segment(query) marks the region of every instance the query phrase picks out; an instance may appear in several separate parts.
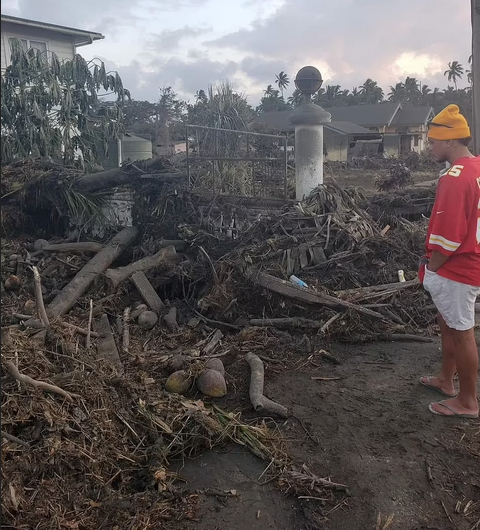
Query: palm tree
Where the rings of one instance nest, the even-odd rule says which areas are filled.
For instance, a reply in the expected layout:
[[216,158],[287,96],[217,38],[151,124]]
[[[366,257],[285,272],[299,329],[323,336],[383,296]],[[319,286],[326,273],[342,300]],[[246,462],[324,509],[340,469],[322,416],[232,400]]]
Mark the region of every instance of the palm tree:
[[378,86],[377,82],[372,80],[373,79],[368,78],[363,84],[360,88],[360,94],[362,97],[363,103],[371,104],[375,104],[381,102],[384,96],[384,92],[380,86]]
[[388,100],[392,102],[404,102],[406,99],[406,92],[404,83],[400,82],[399,82],[394,86],[390,86],[390,91],[388,95]]
[[276,75],[276,80],[275,82],[278,86],[281,93],[282,98],[283,96],[284,90],[287,88],[290,83],[290,80],[287,74],[283,71],[280,72],[280,73]]
[[448,69],[444,73],[445,76],[447,76],[448,82],[453,81],[456,91],[457,89],[457,80],[462,78],[464,73],[464,69],[462,65],[457,61],[453,61],[448,63]]
[[408,101],[413,104],[417,103],[420,98],[421,94],[419,87],[419,83],[417,79],[412,77],[407,77],[404,82],[404,85],[407,98]]
[[295,108],[301,105],[303,101],[303,96],[300,90],[296,88],[291,96],[287,99],[287,103],[291,106]]
[[436,87],[433,90],[431,93],[430,98],[430,103],[433,107],[438,102],[441,97],[442,94],[440,89]]
[[473,85],[473,55],[470,55],[469,59],[468,57],[468,62],[470,66],[469,70],[466,70],[467,78],[468,81],[470,85]]
[[[429,101],[432,93],[431,89],[427,86],[429,85],[423,85],[421,89],[421,103],[424,105],[428,104]],[[439,89],[434,89],[437,90]]]
[[340,85],[329,85],[326,87],[325,98],[326,96],[327,107],[332,107],[336,106],[339,101],[341,97],[342,93]]
[[352,90],[348,96],[347,103],[347,105],[357,105],[360,103],[361,99],[360,91],[358,87],[353,87]]
[[275,90],[271,84],[270,83],[264,91],[264,95],[268,97],[271,96],[275,95],[275,92],[279,92]]

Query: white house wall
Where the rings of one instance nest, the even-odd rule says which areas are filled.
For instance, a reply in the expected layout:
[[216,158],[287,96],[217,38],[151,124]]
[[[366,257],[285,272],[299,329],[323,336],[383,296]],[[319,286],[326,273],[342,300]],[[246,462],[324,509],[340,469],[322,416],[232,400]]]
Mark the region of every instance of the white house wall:
[[56,54],[60,61],[73,59],[75,52],[75,47],[71,36],[61,34],[40,28],[36,28],[28,26],[24,26],[2,22],[1,27],[1,68],[2,74],[10,63],[10,59],[11,53],[9,43],[10,38],[24,39],[42,42],[46,43],[48,51]]

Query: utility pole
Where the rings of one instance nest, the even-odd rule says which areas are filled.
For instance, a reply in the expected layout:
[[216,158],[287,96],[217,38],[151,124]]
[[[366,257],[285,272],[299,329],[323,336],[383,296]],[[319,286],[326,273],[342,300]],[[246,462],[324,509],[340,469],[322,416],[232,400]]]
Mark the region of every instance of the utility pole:
[[473,124],[474,150],[475,154],[480,155],[480,0],[471,0],[472,43],[472,48],[473,88]]

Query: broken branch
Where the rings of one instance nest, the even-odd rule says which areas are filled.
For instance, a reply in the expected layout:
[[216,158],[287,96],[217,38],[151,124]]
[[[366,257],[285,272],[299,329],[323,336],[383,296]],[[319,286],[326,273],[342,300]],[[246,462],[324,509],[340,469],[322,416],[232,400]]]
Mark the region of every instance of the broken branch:
[[63,397],[69,401],[69,402],[73,402],[74,398],[80,398],[79,395],[70,393],[66,391],[55,385],[50,384],[45,382],[36,380],[24,374],[20,373],[18,369],[12,361],[7,361],[6,366],[11,375],[18,381],[22,383],[29,384],[35,387],[35,389],[39,389],[46,392],[55,393]]
[[41,321],[43,325],[47,328],[49,327],[50,323],[46,312],[44,303],[43,298],[41,282],[41,278],[37,267],[31,266],[34,276],[34,280],[35,294],[37,305],[37,310]]
[[169,264],[178,262],[179,258],[173,245],[163,248],[153,255],[141,259],[126,266],[115,269],[107,269],[105,275],[112,283],[114,290],[124,281],[134,274],[134,273],[143,272],[161,265],[165,263]]
[[255,411],[279,416],[285,418],[289,418],[289,412],[285,407],[265,397],[263,393],[264,389],[264,368],[263,363],[259,357],[251,353],[247,353],[245,357],[246,362],[249,364],[251,372],[250,389],[249,393],[250,397],[250,400]]

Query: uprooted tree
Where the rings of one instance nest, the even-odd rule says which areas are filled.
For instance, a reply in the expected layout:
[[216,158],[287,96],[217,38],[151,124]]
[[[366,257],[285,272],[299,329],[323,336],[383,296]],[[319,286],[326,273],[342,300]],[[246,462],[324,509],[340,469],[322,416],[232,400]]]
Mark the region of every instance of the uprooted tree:
[[[1,147],[2,163],[9,163],[19,159],[40,156],[61,160],[66,165],[81,160],[87,168],[95,164],[99,150],[107,152],[109,142],[123,134],[123,114],[119,104],[130,97],[128,90],[124,89],[121,78],[116,72],[107,72],[104,63],[97,60],[88,62],[78,54],[71,60],[60,62],[56,54],[42,52],[32,49],[25,51],[17,39],[12,39],[11,63],[1,80]],[[100,105],[100,97],[114,94],[118,101],[109,105]]]

